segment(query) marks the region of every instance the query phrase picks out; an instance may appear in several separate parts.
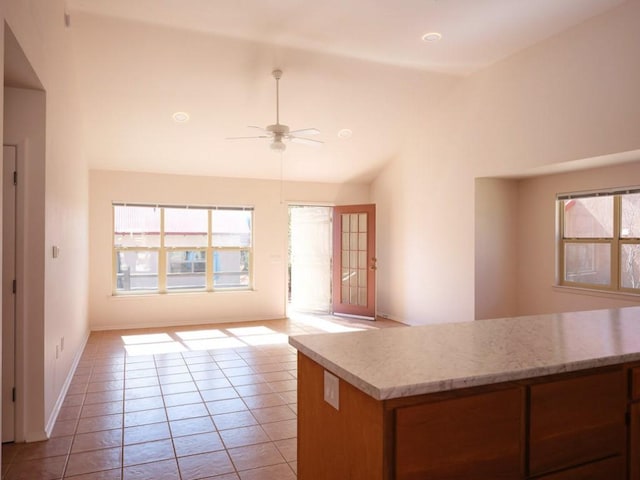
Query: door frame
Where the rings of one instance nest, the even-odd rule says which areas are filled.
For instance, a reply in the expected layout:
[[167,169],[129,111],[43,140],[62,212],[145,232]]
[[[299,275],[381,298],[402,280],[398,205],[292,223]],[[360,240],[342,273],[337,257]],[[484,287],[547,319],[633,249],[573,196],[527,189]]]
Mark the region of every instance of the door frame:
[[[15,286],[17,282],[17,253],[18,203],[17,186],[14,180],[18,170],[18,145],[5,145],[3,146],[2,169],[2,240],[2,319],[2,442],[16,442],[16,403],[15,399],[16,377],[16,352],[17,344],[16,340],[17,328],[17,298]],[[9,149],[13,149],[13,165],[8,165],[8,159],[4,151]],[[13,235],[11,245],[5,244],[5,237],[9,234]],[[5,312],[5,304],[9,297],[12,303],[6,306],[11,312]],[[10,261],[12,265],[11,271],[6,271]],[[11,222],[12,229],[10,233],[7,228]],[[10,433],[6,432],[5,428],[11,428]],[[9,313],[10,318],[5,317],[5,313]],[[11,246],[11,250],[7,250],[7,246]],[[4,258],[10,255],[14,258]],[[6,359],[5,354],[9,354]],[[6,210],[10,207],[11,211]]]
[[[376,246],[376,204],[358,204],[356,205],[340,205],[334,206],[333,215],[333,244],[332,285],[332,311],[333,315],[349,316],[371,320],[375,320],[376,314],[376,273],[377,269]],[[366,306],[347,304],[341,303],[342,290],[342,257],[341,253],[342,243],[342,214],[367,213],[367,248],[366,252],[367,288],[367,302]]]

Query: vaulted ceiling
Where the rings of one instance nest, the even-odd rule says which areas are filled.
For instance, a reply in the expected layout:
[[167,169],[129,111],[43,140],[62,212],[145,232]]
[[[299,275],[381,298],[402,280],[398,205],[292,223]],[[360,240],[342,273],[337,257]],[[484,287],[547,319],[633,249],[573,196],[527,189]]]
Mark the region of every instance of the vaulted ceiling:
[[[389,2],[326,0],[318,3],[305,0],[245,0],[226,2],[197,0],[68,0],[84,148],[91,168],[258,178],[278,178],[284,173],[286,179],[337,182],[370,182],[385,163],[401,154],[408,138],[420,134],[435,119],[431,113],[448,91],[466,76],[624,2],[619,0],[400,0]],[[255,134],[247,125],[265,126],[275,122],[275,84],[270,71],[282,68],[280,121],[293,129],[317,127],[325,144],[319,149],[291,143],[282,157],[270,150],[265,139],[230,141],[225,137]],[[185,124],[174,123],[172,113],[185,110],[191,118]],[[443,38],[438,42],[423,42],[422,34],[439,31]],[[353,131],[351,139],[338,138],[341,128]]]

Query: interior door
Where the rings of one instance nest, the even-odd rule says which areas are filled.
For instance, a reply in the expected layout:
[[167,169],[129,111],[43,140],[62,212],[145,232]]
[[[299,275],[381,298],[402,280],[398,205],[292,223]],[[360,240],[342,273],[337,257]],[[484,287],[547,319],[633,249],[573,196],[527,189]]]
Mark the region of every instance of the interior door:
[[333,313],[366,317],[375,319],[375,277],[376,269],[375,244],[375,204],[351,205],[334,207],[333,224]]
[[15,272],[15,242],[16,204],[16,187],[14,183],[14,172],[16,172],[16,146],[3,146],[2,193],[2,212],[3,217],[2,240],[2,356],[2,442],[10,442],[15,440],[15,404],[14,400],[15,370],[15,292],[14,288]]

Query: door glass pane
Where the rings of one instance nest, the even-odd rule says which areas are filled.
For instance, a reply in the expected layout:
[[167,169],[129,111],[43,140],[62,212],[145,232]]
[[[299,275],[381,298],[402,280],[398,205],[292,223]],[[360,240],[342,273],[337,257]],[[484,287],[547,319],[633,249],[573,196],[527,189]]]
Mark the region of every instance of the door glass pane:
[[164,238],[165,246],[170,247],[207,247],[208,214],[207,210],[201,209],[173,208],[164,208]]
[[358,304],[361,306],[366,306],[367,304],[367,291],[366,287],[362,288],[358,288]]
[[351,214],[350,217],[350,223],[351,221],[350,230],[352,232],[358,232],[358,214]]
[[116,254],[116,291],[125,291],[158,290],[158,251],[128,251],[118,251]]
[[631,288],[636,289],[640,288],[640,245],[636,244],[623,244],[621,250],[621,286],[624,288]]
[[365,269],[360,269],[358,272],[358,285],[362,287],[366,287],[367,285],[367,270]]
[[349,248],[349,234],[347,233],[343,233],[342,236],[342,249],[344,250],[348,250]]
[[116,248],[121,247],[160,247],[160,208],[147,206],[114,206],[114,245]]
[[610,275],[611,269],[611,263],[610,254],[611,248],[609,244],[584,243],[565,243],[565,281],[603,285],[609,285],[611,281]]
[[640,194],[629,194],[621,196],[621,229],[620,236],[624,238],[640,238]]
[[213,262],[213,277],[214,289],[231,288],[248,288],[250,283],[249,268],[249,250],[234,250],[214,251]]
[[349,289],[349,303],[353,305],[357,305],[358,303],[358,291],[357,287],[353,287]]
[[358,236],[359,240],[358,245],[358,249],[362,251],[366,251],[367,247],[367,234],[365,233],[359,233]]
[[613,196],[604,196],[602,197],[592,197],[580,199],[563,200],[564,214],[564,238],[611,238],[613,234]]
[[366,252],[360,251],[362,252],[358,252],[358,267],[361,268],[367,268],[367,257]]
[[362,232],[367,232],[367,213],[363,213],[359,215],[359,231]]
[[[341,303],[359,306],[366,306],[367,268],[368,270],[367,251],[367,235],[366,230],[367,214],[353,213],[353,214],[342,214],[342,278]],[[365,303],[362,305],[363,297]]]
[[206,251],[185,251],[174,251],[168,252],[166,261],[167,267],[167,276],[166,281],[168,290],[175,289],[201,289],[206,287]]

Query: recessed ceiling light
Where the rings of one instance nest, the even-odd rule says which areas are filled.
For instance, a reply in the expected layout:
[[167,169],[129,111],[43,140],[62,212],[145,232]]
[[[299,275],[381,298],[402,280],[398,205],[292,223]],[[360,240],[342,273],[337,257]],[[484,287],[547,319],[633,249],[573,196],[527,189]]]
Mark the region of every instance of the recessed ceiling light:
[[338,133],[338,137],[342,139],[347,139],[351,138],[353,134],[352,130],[345,128],[346,129],[341,129]]
[[426,42],[436,42],[442,39],[442,34],[441,34],[437,32],[431,32],[427,33],[422,36],[422,40]]
[[190,118],[188,113],[184,112],[175,112],[172,116],[174,121],[177,123],[186,123]]

